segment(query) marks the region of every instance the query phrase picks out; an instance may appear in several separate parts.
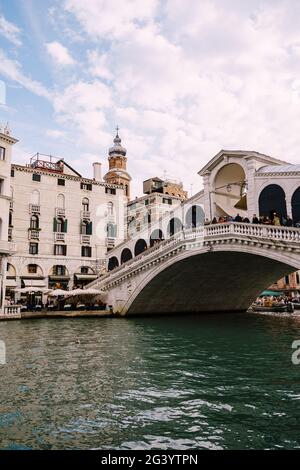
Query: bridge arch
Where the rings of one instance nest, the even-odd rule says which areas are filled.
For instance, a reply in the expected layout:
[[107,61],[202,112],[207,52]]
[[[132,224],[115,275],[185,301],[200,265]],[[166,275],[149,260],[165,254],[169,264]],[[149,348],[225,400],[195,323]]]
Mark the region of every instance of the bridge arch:
[[227,312],[245,311],[256,297],[267,287],[277,280],[296,270],[299,262],[290,263],[291,259],[288,254],[282,255],[279,262],[277,250],[267,250],[262,247],[249,250],[248,246],[225,244],[215,247],[213,251],[208,247],[203,251],[184,251],[180,255],[153,269],[134,290],[124,307],[123,314],[179,313],[218,312]]
[[145,240],[143,239],[139,239],[135,244],[134,251],[134,255],[137,256],[143,252],[147,249],[147,244]]
[[109,258],[108,265],[108,271],[112,271],[114,269],[119,266],[119,262],[117,258],[118,257],[113,256]]
[[132,260],[132,253],[130,249],[129,248],[125,248],[122,250],[121,257],[121,264],[122,264],[130,260],[131,258]]
[[151,247],[156,243],[160,241],[164,240],[164,235],[162,230],[160,229],[156,229],[151,233],[150,238],[150,247]]
[[292,216],[294,223],[296,223],[300,222],[300,187],[298,187],[294,192],[292,196],[291,202],[292,208]]
[[185,224],[186,228],[189,228],[203,226],[204,224],[205,217],[204,212],[201,206],[197,205],[192,205],[187,211],[185,215]]
[[285,192],[281,186],[277,184],[270,184],[264,188],[261,192],[259,196],[259,216],[265,216],[270,217],[272,213],[277,212],[281,216],[287,217],[286,197]]
[[178,217],[174,217],[170,219],[170,220],[167,227],[167,232],[168,236],[172,236],[177,233],[183,230],[183,225],[181,221]]

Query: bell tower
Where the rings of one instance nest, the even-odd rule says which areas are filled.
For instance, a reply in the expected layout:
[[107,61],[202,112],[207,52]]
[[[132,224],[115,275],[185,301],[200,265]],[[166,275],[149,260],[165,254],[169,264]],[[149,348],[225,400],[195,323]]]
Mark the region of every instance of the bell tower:
[[117,133],[113,141],[114,145],[109,150],[108,163],[109,161],[109,170],[104,177],[104,182],[109,183],[116,184],[124,186],[124,192],[129,202],[130,198],[130,185],[131,177],[127,171],[127,159],[126,155],[127,151],[121,144],[121,139],[118,133],[120,128],[116,127]]

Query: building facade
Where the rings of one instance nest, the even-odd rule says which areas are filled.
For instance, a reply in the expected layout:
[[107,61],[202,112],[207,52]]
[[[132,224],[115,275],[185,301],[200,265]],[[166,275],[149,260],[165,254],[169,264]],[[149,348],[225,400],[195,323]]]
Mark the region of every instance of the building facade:
[[27,165],[12,164],[11,169],[12,202],[10,206],[9,227],[4,227],[5,232],[8,228],[9,239],[17,245],[17,252],[8,262],[6,294],[9,298],[19,299],[18,290],[28,287],[40,288],[42,292],[48,289],[70,289],[84,286],[105,271],[105,256],[107,251],[122,242],[127,234],[124,229],[125,211],[127,198],[124,192],[124,186],[103,181],[101,174],[101,163],[93,163],[94,175],[92,179],[85,178],[63,160],[37,153]]
[[4,306],[6,282],[6,277],[8,256],[12,254],[14,249],[13,245],[8,240],[9,211],[11,204],[11,185],[10,181],[11,169],[11,160],[12,146],[18,141],[12,137],[8,128],[0,130],[0,317],[4,311]]

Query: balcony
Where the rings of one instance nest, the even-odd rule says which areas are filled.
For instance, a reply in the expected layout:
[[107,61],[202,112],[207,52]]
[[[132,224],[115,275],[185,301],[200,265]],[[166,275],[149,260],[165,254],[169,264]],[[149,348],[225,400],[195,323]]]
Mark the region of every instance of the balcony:
[[54,235],[55,242],[65,242],[66,240],[66,233],[60,232],[56,232]]
[[29,206],[29,210],[31,214],[40,214],[40,205],[30,204]]
[[82,210],[81,213],[81,219],[84,219],[89,220],[91,215],[91,212],[90,211]]
[[90,235],[81,235],[81,244],[86,245],[90,245],[91,237]]
[[66,213],[65,209],[61,208],[56,208],[56,217],[60,217],[58,218],[63,217],[64,219],[65,215],[65,211]]
[[6,241],[0,241],[0,253],[6,255],[11,255],[15,253],[16,253],[16,245],[13,243]]
[[115,238],[113,238],[107,237],[106,240],[106,244],[107,248],[111,249],[115,247]]
[[39,230],[31,229],[29,229],[29,240],[39,240],[39,234],[40,234]]

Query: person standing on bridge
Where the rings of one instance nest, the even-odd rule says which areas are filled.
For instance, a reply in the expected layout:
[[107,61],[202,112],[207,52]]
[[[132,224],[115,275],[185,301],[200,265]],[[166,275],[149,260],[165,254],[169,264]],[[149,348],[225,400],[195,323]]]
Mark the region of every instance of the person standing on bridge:
[[252,224],[259,224],[260,223],[258,218],[256,214],[254,214],[252,220]]
[[236,222],[242,222],[243,221],[241,216],[238,214],[240,213],[238,213],[234,220]]

